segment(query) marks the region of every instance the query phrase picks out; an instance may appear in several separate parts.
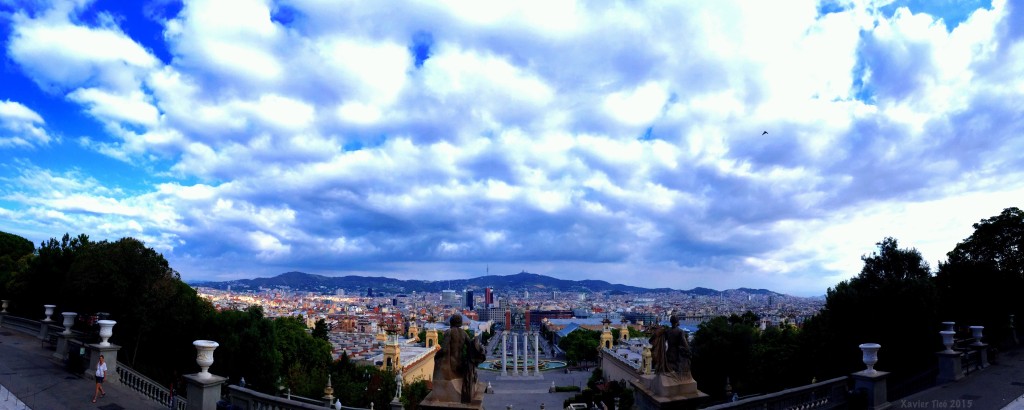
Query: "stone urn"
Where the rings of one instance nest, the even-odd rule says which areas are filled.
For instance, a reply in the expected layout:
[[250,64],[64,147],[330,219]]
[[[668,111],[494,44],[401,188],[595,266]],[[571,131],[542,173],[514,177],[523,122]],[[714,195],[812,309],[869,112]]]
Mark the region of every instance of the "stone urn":
[[942,338],[942,342],[946,349],[943,353],[953,353],[954,351],[952,347],[954,343],[954,339],[955,331],[948,331],[944,330],[939,332]]
[[946,322],[941,322],[944,327],[943,331],[954,331],[955,322],[948,321]]
[[207,379],[213,376],[208,370],[210,366],[214,363],[213,351],[220,345],[217,342],[208,340],[196,340],[193,343],[197,351],[196,362],[202,370],[196,375],[202,379]]
[[112,329],[116,322],[112,320],[99,320],[97,322],[100,327],[99,335],[101,339],[101,343],[98,345],[104,347],[111,346],[108,340],[112,335]]
[[978,346],[983,345],[982,340],[983,336],[983,332],[984,326],[969,326],[972,333],[972,337],[976,340],[971,345]]
[[45,316],[43,320],[41,321],[46,322],[52,322],[54,321],[50,318],[52,315],[56,306],[57,305],[44,305]]
[[881,347],[880,344],[874,343],[867,343],[859,345],[859,347],[863,354],[862,359],[867,368],[864,372],[866,374],[876,374],[877,372],[874,367],[878,360],[878,352]]
[[72,312],[62,312],[63,320],[62,326],[63,325],[65,329],[62,333],[64,335],[71,335],[71,328],[78,313]]
[[[9,300],[3,300],[1,301],[2,303],[2,311],[0,311],[0,313],[7,313],[7,311],[6,310],[9,305]],[[1012,322],[1012,314],[1011,316],[1011,324]]]

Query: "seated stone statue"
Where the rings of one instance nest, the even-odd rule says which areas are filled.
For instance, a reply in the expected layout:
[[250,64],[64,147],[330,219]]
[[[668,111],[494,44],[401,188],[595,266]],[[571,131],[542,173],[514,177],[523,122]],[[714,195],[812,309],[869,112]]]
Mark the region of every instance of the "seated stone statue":
[[693,380],[690,369],[690,363],[691,353],[686,332],[679,328],[679,320],[676,315],[672,315],[670,320],[671,328],[666,329],[662,327],[655,329],[652,336],[649,340],[651,347],[652,369],[655,375],[650,381],[649,387],[652,392],[661,397],[671,397],[692,396],[698,394],[696,382]]
[[671,372],[677,377],[683,380],[692,380],[690,368],[691,353],[686,332],[679,328],[679,320],[676,315],[672,315],[670,321],[672,327],[665,332],[666,350],[665,352],[666,372]]
[[462,316],[458,314],[452,316],[449,322],[450,328],[445,331],[439,350],[435,356],[435,364],[432,383],[434,387],[429,395],[424,399],[424,403],[431,402],[444,402],[473,403],[475,396],[482,396],[482,389],[477,386],[476,367],[485,360],[485,352],[478,335],[471,340],[462,328]]

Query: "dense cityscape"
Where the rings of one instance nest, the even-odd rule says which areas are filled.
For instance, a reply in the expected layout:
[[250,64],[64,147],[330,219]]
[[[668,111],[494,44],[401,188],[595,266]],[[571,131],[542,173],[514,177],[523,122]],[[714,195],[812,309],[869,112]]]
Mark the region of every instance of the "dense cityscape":
[[243,310],[252,306],[260,306],[269,317],[301,317],[311,329],[318,320],[324,320],[333,335],[331,339],[335,359],[345,352],[351,359],[364,360],[380,356],[382,347],[343,334],[366,334],[370,340],[381,330],[403,333],[410,327],[444,329],[447,318],[454,314],[462,315],[471,328],[488,329],[492,323],[496,331],[505,330],[505,316],[510,318],[511,330],[521,331],[527,328],[542,328],[554,333],[569,325],[579,325],[599,331],[605,318],[617,324],[624,320],[631,326],[642,329],[653,324],[667,323],[670,313],[683,317],[683,323],[693,332],[702,321],[717,316],[741,315],[749,311],[757,315],[766,326],[798,325],[818,312],[825,299],[795,297],[762,290],[730,290],[718,292],[707,290],[709,294],[695,295],[679,291],[629,294],[607,294],[612,292],[573,292],[529,290],[525,282],[523,287],[511,289],[484,288],[480,289],[446,290],[438,293],[389,293],[365,289],[294,289],[287,286],[236,291],[226,284],[219,289],[202,286],[196,288],[199,294],[219,309]]

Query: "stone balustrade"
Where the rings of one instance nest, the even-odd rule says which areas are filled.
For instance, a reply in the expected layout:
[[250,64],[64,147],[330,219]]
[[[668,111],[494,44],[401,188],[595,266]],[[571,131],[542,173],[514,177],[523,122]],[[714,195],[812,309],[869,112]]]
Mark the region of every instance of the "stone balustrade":
[[328,407],[322,400],[319,404],[312,404],[297,400],[280,397],[262,393],[235,385],[230,385],[228,388],[228,399],[233,406],[242,409],[281,410],[322,410],[328,408],[332,409],[351,410],[369,410],[365,408],[349,407],[343,405],[339,406],[336,405]]
[[122,363],[117,367],[116,372],[119,378],[121,384],[153,400],[166,406],[172,410],[185,410],[187,407],[187,400],[172,394],[170,390],[136,371],[127,367]]
[[9,315],[5,315],[2,323],[3,327],[21,332],[29,335],[36,336],[40,330],[40,322],[35,320],[28,319]]
[[848,404],[849,397],[847,384],[848,378],[844,376],[820,382],[767,394],[721,404],[705,408],[705,410],[719,410],[724,409],[739,410],[797,409],[821,409],[842,408]]

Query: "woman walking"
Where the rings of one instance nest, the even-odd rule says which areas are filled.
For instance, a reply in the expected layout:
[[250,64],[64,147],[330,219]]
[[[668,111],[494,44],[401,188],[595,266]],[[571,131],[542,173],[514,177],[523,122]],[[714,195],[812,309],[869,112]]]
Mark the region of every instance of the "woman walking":
[[95,375],[96,379],[96,385],[93,400],[92,398],[92,403],[96,403],[98,397],[105,397],[105,391],[102,386],[106,375],[107,370],[107,366],[103,355],[100,355],[96,367],[96,371]]

